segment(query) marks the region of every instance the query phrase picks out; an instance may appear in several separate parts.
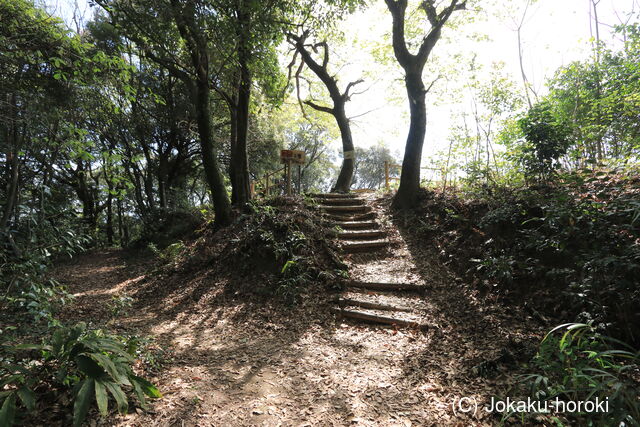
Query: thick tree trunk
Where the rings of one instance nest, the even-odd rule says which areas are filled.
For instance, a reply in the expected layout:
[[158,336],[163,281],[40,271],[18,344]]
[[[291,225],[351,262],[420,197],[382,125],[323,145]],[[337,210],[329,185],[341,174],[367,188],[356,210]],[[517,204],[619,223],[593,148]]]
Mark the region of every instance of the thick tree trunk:
[[195,95],[196,117],[200,140],[204,170],[206,179],[212,194],[212,198],[216,224],[220,226],[225,226],[231,224],[231,207],[217,159],[215,154],[212,129],[210,105],[210,95],[207,77],[205,73],[204,78],[200,78],[196,84],[195,88]]
[[415,54],[410,53],[405,36],[405,15],[408,4],[408,0],[384,0],[392,16],[392,40],[395,56],[405,72],[405,81],[410,107],[410,125],[402,167],[400,186],[394,200],[394,206],[405,209],[413,207],[417,203],[420,183],[420,168],[423,144],[426,132],[426,109],[425,98],[427,90],[422,81],[422,72],[430,54],[440,37],[442,29],[454,11],[466,9],[466,1],[450,0],[449,5],[438,11],[435,0],[426,0],[421,3],[421,8],[424,12],[431,27]]
[[413,73],[407,73],[405,78],[408,97],[410,105],[410,125],[405,150],[402,167],[400,185],[394,200],[394,206],[401,208],[408,208],[415,204],[416,199],[420,186],[420,179],[422,151],[426,132],[426,94],[425,87],[422,81],[421,71]]
[[228,101],[229,114],[230,120],[230,151],[231,155],[228,172],[232,188],[231,203],[236,205],[237,201],[237,185],[235,182],[234,160],[234,154],[236,150],[237,138],[238,117],[237,112],[237,98],[230,98]]
[[247,141],[248,137],[250,93],[251,80],[247,73],[248,80],[242,81],[239,86],[237,118],[236,140],[234,145],[232,145],[231,159],[232,187],[232,199],[235,205],[242,208],[250,199],[250,182],[248,168]]
[[232,202],[239,207],[244,207],[251,197],[248,163],[247,146],[249,123],[249,113],[252,79],[249,66],[251,51],[249,43],[250,32],[250,16],[245,10],[244,2],[240,1],[238,5],[238,49],[239,75],[236,118],[236,135],[235,144],[231,146],[231,160]]

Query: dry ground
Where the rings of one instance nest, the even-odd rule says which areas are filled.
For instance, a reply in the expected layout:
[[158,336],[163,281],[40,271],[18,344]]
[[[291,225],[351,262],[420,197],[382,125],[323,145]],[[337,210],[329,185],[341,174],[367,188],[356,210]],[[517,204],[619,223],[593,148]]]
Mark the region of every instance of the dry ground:
[[[531,345],[540,339],[540,327],[531,319],[510,312],[507,308],[481,301],[440,264],[436,255],[415,241],[400,219],[382,218],[393,237],[389,252],[346,259],[354,277],[422,281],[428,290],[423,300],[416,302],[430,327],[424,331],[363,326],[339,321],[329,311],[331,293],[316,296],[293,308],[261,303],[223,292],[224,284],[206,272],[194,275],[158,275],[152,260],[128,251],[108,250],[87,254],[56,268],[54,274],[77,298],[66,310],[66,321],[84,320],[119,331],[152,338],[154,354],[162,360],[162,368],[150,371],[151,377],[165,396],[154,403],[148,413],[139,412],[91,422],[95,425],[144,426],[243,426],[247,425],[284,426],[334,426],[351,425],[374,426],[456,426],[495,425],[501,419],[480,409],[475,416],[454,413],[452,403],[462,396],[476,398],[480,406],[494,395],[507,395],[516,374],[517,361],[530,357]],[[108,307],[113,297],[128,294],[136,301],[128,313],[113,317]],[[377,200],[379,211],[386,212],[385,200]]]

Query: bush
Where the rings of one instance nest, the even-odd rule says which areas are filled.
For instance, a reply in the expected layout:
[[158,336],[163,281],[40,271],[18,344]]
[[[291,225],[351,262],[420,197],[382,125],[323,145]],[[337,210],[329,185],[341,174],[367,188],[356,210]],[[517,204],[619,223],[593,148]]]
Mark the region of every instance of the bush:
[[31,412],[35,409],[38,395],[44,395],[43,390],[53,390],[57,393],[70,393],[73,401],[73,426],[81,425],[94,401],[103,416],[107,415],[110,399],[115,401],[118,411],[126,414],[130,402],[126,392],[131,392],[142,407],[146,408],[146,397],[157,398],[161,396],[157,388],[147,380],[134,374],[131,366],[135,360],[136,346],[134,340],[126,340],[121,337],[106,334],[100,330],[88,330],[84,322],[71,327],[59,327],[39,345],[3,345],[3,355],[0,359],[0,426],[11,426],[16,422],[16,408],[21,407]]
[[558,326],[548,333],[541,343],[539,351],[531,367],[536,372],[522,377],[522,384],[527,387],[532,398],[538,401],[551,401],[557,399],[561,401],[608,401],[608,413],[591,414],[581,413],[565,413],[564,416],[575,419],[576,424],[585,425],[608,425],[612,426],[637,425],[640,421],[640,407],[638,378],[640,361],[640,354],[619,341],[602,335],[590,324],[571,323]]
[[523,188],[486,187],[485,192],[462,196],[425,192],[416,228],[429,244],[437,247],[443,260],[470,283],[474,284],[481,292],[519,303],[525,302],[538,312],[562,322],[593,322],[607,329],[607,334],[635,345],[640,344],[640,285],[640,203],[637,196],[640,189],[640,179],[628,172],[621,174],[614,171],[598,170],[560,175],[554,184],[528,186]]
[[544,101],[532,107],[524,118],[519,120],[518,124],[526,138],[526,142],[521,148],[520,153],[516,155],[516,159],[523,167],[527,175],[543,180],[549,178],[559,165],[559,160],[567,151],[570,145],[570,127],[553,109],[551,105]]

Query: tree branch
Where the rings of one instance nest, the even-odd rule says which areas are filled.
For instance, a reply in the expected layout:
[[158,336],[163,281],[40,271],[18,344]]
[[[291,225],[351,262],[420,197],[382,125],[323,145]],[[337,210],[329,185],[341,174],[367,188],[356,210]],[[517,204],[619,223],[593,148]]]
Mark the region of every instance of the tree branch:
[[307,100],[303,103],[319,111],[331,114],[334,114],[334,109],[329,107],[319,105]]
[[393,27],[392,34],[392,42],[395,56],[402,67],[406,69],[410,66],[413,57],[407,47],[405,37],[405,14],[407,6],[407,0],[384,0],[392,16],[392,23]]
[[343,93],[343,97],[346,99],[344,100],[349,100],[350,98],[350,90],[357,85],[362,83],[365,81],[362,79],[358,79],[358,80],[351,82],[348,84],[344,92]]

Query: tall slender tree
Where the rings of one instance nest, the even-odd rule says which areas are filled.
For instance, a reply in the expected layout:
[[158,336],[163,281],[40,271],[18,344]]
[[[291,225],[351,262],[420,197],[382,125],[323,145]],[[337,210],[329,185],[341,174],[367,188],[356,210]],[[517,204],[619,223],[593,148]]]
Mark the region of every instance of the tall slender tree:
[[454,11],[466,9],[466,1],[450,0],[449,5],[439,10],[436,5],[436,0],[425,0],[420,3],[420,8],[425,14],[430,25],[430,30],[424,37],[415,55],[410,52],[405,35],[406,15],[409,0],[384,0],[392,16],[392,43],[395,56],[405,73],[405,83],[410,106],[410,124],[402,166],[400,186],[394,200],[394,206],[401,208],[409,208],[415,204],[419,189],[422,151],[426,132],[426,94],[430,88],[426,88],[423,79],[423,71],[430,54],[438,41],[444,26],[450,18]]
[[[339,90],[337,78],[328,71],[329,59],[329,48],[326,41],[313,44],[307,44],[307,39],[310,31],[304,31],[302,35],[288,34],[288,39],[295,49],[296,53],[300,55],[302,60],[296,76],[297,78],[305,64],[316,74],[326,87],[333,103],[333,107],[322,106],[310,100],[303,102],[307,105],[319,111],[333,115],[340,131],[343,149],[343,163],[335,185],[332,187],[332,191],[346,193],[350,191],[354,171],[355,153],[349,118],[346,116],[345,105],[350,100],[352,88],[361,83],[361,79],[348,83],[344,91]],[[316,52],[321,48],[323,52],[321,63],[314,59],[310,49]],[[296,63],[295,56],[292,65]]]

